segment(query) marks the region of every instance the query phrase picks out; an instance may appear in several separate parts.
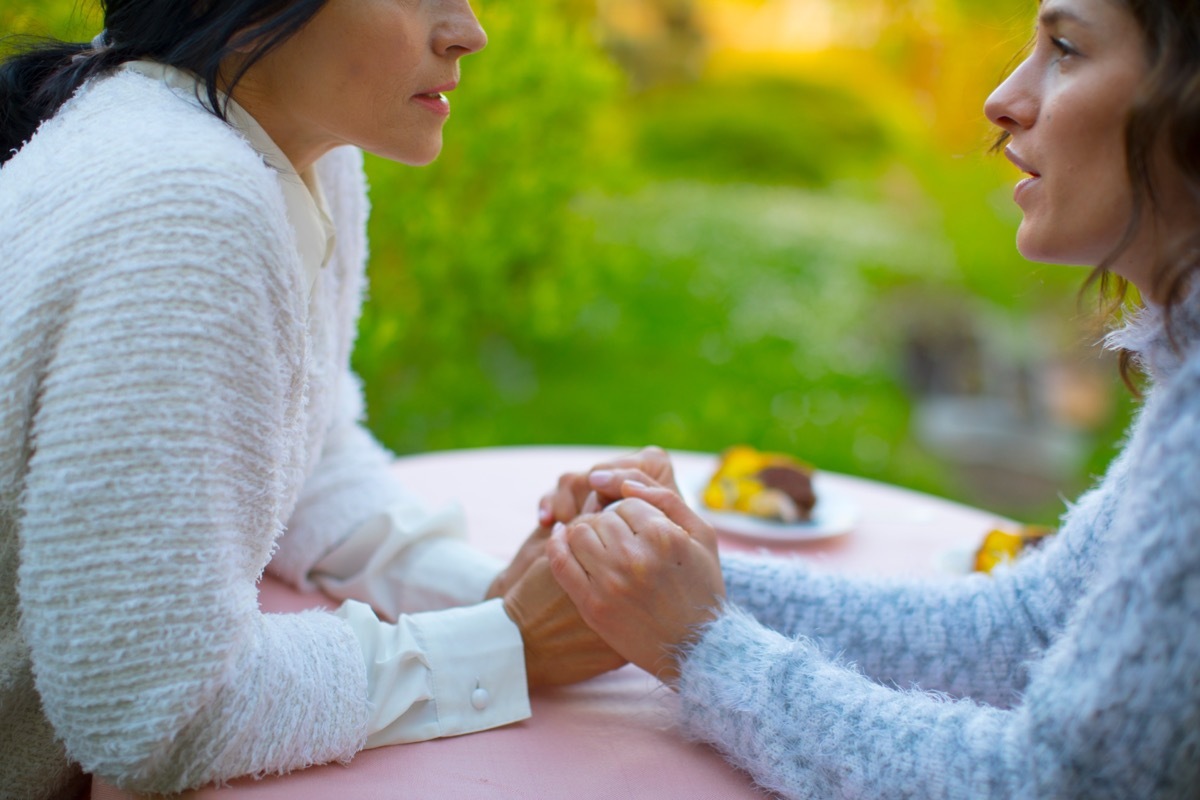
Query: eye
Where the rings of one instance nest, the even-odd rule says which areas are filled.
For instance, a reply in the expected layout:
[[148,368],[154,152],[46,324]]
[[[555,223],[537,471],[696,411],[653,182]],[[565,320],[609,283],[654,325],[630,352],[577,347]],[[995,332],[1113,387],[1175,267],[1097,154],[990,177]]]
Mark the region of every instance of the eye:
[[1069,41],[1060,37],[1052,36],[1048,38],[1051,44],[1060,54],[1060,59],[1080,54]]

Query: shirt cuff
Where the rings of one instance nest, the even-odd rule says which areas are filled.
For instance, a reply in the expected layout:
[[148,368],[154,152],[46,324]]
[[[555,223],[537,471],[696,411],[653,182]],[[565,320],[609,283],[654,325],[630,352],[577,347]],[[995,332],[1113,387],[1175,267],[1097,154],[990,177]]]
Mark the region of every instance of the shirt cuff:
[[332,597],[357,600],[370,604],[384,619],[395,620],[402,614],[479,603],[491,582],[504,566],[502,562],[466,544],[462,539],[466,523],[461,510],[455,505],[435,513],[418,515],[389,510],[371,517],[315,565],[310,576],[317,586]]
[[500,599],[470,607],[403,616],[396,624],[379,621],[367,606],[348,600],[336,613],[350,625],[360,643],[367,672],[368,697],[372,710],[367,730],[367,748],[476,732],[521,720],[531,716],[520,632],[504,610]]

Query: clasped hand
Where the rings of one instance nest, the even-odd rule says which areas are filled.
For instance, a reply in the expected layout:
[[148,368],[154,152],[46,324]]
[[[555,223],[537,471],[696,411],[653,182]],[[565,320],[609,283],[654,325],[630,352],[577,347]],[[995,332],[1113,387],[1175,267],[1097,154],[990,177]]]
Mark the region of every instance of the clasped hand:
[[714,531],[688,508],[678,492],[669,458],[660,448],[648,448],[630,456],[600,464],[585,472],[563,474],[556,488],[539,503],[539,525],[489,591],[488,597],[504,597],[506,611],[522,631],[530,686],[562,684],[586,679],[631,661],[672,685],[678,677],[676,655],[698,626],[712,618],[724,592]]

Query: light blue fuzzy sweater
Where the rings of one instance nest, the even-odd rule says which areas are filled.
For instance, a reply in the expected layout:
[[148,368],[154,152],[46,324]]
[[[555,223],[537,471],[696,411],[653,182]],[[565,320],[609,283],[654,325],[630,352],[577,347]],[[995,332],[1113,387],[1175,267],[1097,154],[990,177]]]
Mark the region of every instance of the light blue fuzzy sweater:
[[943,582],[868,580],[825,574],[793,561],[727,557],[723,563],[730,604],[684,656],[680,688],[683,724],[689,735],[715,745],[763,786],[788,798],[1175,798],[1200,796],[1200,287],[1196,287],[1171,323],[1177,350],[1169,343],[1162,314],[1150,307],[1111,340],[1138,353],[1153,382],[1124,449],[1099,485],[1069,509],[1050,544],[996,574]]

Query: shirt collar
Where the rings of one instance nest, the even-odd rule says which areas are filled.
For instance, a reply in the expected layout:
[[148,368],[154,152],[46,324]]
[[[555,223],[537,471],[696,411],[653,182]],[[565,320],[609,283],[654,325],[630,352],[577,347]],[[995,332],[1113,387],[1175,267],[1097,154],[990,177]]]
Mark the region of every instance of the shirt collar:
[[[277,173],[285,202],[287,215],[296,235],[298,252],[303,269],[306,295],[310,296],[322,268],[329,263],[335,243],[335,232],[319,177],[314,165],[298,174],[287,157],[255,119],[233,99],[219,92],[220,102],[227,103],[226,116],[230,125],[237,130]],[[126,62],[122,67],[162,81],[181,97],[208,111],[207,94],[199,80],[192,74],[171,66],[148,60]]]

